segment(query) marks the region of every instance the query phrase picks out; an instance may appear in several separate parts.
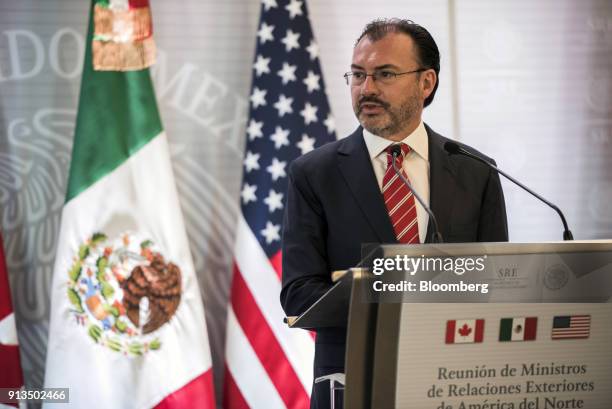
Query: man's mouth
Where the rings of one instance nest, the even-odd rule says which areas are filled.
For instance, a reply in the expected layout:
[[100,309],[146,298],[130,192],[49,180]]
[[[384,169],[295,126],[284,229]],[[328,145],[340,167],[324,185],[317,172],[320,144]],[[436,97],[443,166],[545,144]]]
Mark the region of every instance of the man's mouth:
[[382,105],[378,103],[370,102],[365,102],[360,104],[360,113],[363,113],[367,115],[375,115],[380,113],[384,111],[385,107]]

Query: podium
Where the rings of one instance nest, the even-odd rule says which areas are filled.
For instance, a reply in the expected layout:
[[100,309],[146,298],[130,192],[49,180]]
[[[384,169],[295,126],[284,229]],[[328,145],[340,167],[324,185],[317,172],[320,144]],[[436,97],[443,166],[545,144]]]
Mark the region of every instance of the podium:
[[[288,318],[289,327],[310,329],[348,326],[345,374],[344,408],[432,408],[455,409],[485,403],[528,408],[561,407],[583,407],[601,409],[612,407],[612,347],[612,240],[542,243],[497,243],[398,245],[381,246],[362,261],[360,268],[334,273],[334,286],[300,316]],[[386,271],[381,274],[373,274],[375,258],[398,260],[431,260],[435,267],[442,266],[437,260],[458,260],[450,270]],[[395,291],[391,294],[377,293],[372,289],[383,285],[415,282],[416,290]],[[457,273],[457,265],[478,264],[478,257],[482,258],[483,270]],[[443,291],[465,288],[477,283],[486,284],[487,291]]]

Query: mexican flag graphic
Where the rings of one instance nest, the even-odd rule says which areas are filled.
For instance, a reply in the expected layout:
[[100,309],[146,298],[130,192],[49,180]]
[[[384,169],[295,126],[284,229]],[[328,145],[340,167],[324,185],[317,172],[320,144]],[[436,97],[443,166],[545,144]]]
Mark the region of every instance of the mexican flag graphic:
[[528,341],[536,339],[537,325],[537,317],[517,317],[515,318],[504,318],[500,320],[500,326],[499,341],[505,342],[510,341]]
[[150,12],[147,0],[113,1],[93,1],[66,199],[63,210],[52,287],[51,314],[45,380],[46,388],[69,388],[69,406],[77,408],[215,408],[210,353],[203,307],[185,230],[171,166],[167,138],[163,130],[148,67],[154,61]]

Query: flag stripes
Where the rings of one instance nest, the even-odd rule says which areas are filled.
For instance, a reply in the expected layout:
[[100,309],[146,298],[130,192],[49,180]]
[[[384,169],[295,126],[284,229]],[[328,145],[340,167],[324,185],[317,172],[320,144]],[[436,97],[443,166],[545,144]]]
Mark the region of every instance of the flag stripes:
[[[227,343],[226,358],[227,371],[240,394],[242,399],[235,399],[224,395],[224,408],[229,409],[237,409],[231,404],[245,402],[249,408],[256,407],[258,403],[265,402],[266,408],[273,409],[286,407],[276,388],[258,358],[249,340],[243,331],[234,312],[233,307],[229,307],[227,321],[227,338],[232,341]],[[233,388],[228,388],[228,392],[232,392]]]
[[[245,289],[255,301],[257,309],[263,318],[263,323],[270,327],[282,348],[284,359],[288,359],[291,364],[295,369],[304,389],[310,390],[312,379],[312,358],[314,354],[314,345],[311,337],[306,331],[289,329],[282,319],[284,316],[279,299],[281,284],[276,272],[262,249],[257,244],[256,238],[241,214],[238,221],[235,251],[235,258],[236,266],[246,284]],[[249,315],[249,310],[244,313]]]
[[269,260],[242,215],[239,215],[235,251],[235,260],[228,318],[226,361],[227,369],[224,390],[224,408],[231,409],[246,407],[257,407],[264,401],[266,408],[282,407],[299,408],[308,407],[312,373],[312,356],[314,352],[314,345],[311,336],[305,331],[289,329],[282,321],[283,314],[278,297],[281,287],[280,278],[273,264],[280,263],[281,255],[277,254]]
[[576,315],[574,316],[555,316],[553,320],[553,326],[551,335],[553,339],[581,339],[588,338],[590,334],[591,316],[589,315]]
[[252,346],[255,353],[284,402],[289,407],[299,407],[308,403],[308,396],[298,377],[273,332],[267,323],[242,277],[241,273],[235,266],[231,297],[231,303],[238,322]]
[[484,319],[462,319],[460,320],[448,320],[446,327],[445,343],[449,344],[466,343],[482,343],[484,336]]
[[195,378],[163,399],[160,403],[155,406],[154,409],[172,409],[184,407],[196,407],[202,409],[215,409],[216,407],[214,400],[209,398],[214,395],[212,372],[212,368]]
[[516,318],[504,318],[500,320],[500,329],[499,340],[503,342],[508,341],[530,341],[536,339],[537,325],[537,317],[518,317]]
[[238,409],[248,409],[249,407],[236,383],[228,366],[226,364],[224,374],[223,397],[223,408],[225,409],[229,408]]

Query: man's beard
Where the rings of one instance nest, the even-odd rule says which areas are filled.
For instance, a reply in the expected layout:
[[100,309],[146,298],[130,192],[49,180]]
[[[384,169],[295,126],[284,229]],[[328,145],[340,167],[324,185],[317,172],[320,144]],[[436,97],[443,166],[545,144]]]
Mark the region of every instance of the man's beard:
[[[355,109],[355,113],[361,125],[367,130],[373,134],[384,138],[398,133],[417,115],[421,105],[418,95],[411,95],[404,100],[399,107],[392,107],[388,104],[374,97],[365,97],[361,98],[358,105]],[[385,111],[374,118],[366,117],[361,117],[361,104],[365,102],[371,102],[380,105]]]

